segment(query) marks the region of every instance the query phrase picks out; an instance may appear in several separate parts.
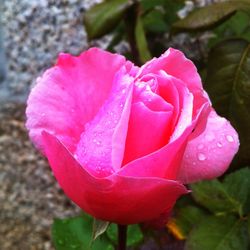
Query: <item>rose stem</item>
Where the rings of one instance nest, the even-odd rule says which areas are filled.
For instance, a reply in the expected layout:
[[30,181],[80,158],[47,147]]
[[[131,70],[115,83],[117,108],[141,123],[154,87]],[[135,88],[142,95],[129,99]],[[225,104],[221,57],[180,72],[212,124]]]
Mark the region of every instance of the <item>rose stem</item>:
[[127,234],[127,226],[125,225],[119,225],[118,223],[118,249],[116,250],[126,250],[126,246]]

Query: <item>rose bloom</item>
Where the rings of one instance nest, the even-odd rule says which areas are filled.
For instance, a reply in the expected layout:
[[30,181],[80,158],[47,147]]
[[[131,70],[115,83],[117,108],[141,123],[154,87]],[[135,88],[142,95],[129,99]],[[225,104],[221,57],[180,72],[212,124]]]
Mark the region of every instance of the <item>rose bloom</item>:
[[217,177],[225,172],[239,146],[238,135],[227,120],[218,116],[212,107],[208,95],[203,89],[201,80],[193,63],[184,56],[180,51],[170,48],[161,57],[152,59],[140,68],[120,55],[107,52],[93,47],[77,57],[66,54],[60,54],[57,64],[45,72],[37,81],[28,98],[26,125],[31,139],[47,158],[55,176],[67,196],[86,212],[99,219],[122,224],[130,224],[157,220],[170,212],[177,199],[188,192],[184,184]]

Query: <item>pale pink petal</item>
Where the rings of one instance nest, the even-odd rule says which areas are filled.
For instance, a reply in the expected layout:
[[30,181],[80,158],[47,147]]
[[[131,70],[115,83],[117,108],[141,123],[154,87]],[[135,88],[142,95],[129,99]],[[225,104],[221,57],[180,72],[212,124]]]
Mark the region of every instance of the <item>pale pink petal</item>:
[[76,161],[72,155],[55,137],[45,132],[43,134],[43,142],[45,146],[45,151],[55,176],[66,195],[85,211],[96,218],[121,224],[130,224],[142,222],[156,218],[167,210],[172,208],[177,198],[181,195],[187,193],[186,189],[181,183],[174,181],[155,178],[141,178],[121,176],[115,174],[105,178],[96,178],[91,175]]
[[116,76],[109,96],[93,120],[85,125],[85,129],[78,144],[75,154],[80,163],[86,167],[92,174],[97,176],[102,177],[112,174],[115,170],[120,169],[123,158],[129,118],[130,113],[133,89],[133,84],[134,78],[126,74],[127,73],[125,67],[123,67]]
[[[126,140],[126,144],[123,165],[133,160],[141,157],[151,153],[159,149],[163,146],[167,144],[170,136],[170,129],[171,123],[172,111],[152,111],[141,102],[137,102],[132,105],[127,136]],[[136,168],[134,171],[136,172]]]
[[[179,174],[178,179],[185,183],[189,183],[205,179],[210,179],[215,178],[221,175],[225,172],[233,158],[235,154],[238,150],[239,142],[237,133],[227,120],[217,115],[215,111],[211,111],[208,118],[205,130],[199,135],[192,139],[192,134],[187,146],[182,164]],[[195,131],[196,133],[199,131]]]
[[128,69],[132,69],[132,64],[126,63],[125,58],[119,55],[108,53],[96,48],[92,48],[77,57],[66,54],[60,54],[57,65],[45,72],[42,77],[37,79],[37,83],[32,90],[28,100],[28,104],[26,112],[27,117],[27,121],[26,125],[29,130],[30,137],[37,146],[42,150],[41,137],[41,131],[45,130],[56,135],[72,152],[84,128],[85,123],[93,119],[99,109],[103,104],[110,92],[114,77],[118,70],[125,64]]

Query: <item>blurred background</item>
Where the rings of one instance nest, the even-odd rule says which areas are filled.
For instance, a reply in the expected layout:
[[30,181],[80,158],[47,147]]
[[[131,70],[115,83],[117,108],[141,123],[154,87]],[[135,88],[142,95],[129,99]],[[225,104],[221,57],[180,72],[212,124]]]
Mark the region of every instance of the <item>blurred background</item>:
[[[123,54],[137,64],[142,64],[153,56],[158,56],[170,46],[180,49],[195,63],[204,79],[208,79],[206,73],[210,70],[208,61],[212,60],[209,52],[212,47],[226,38],[238,39],[239,48],[244,47],[244,41],[250,43],[250,20],[248,15],[241,11],[244,7],[237,5],[222,7],[223,13],[217,14],[218,6],[196,16],[185,19],[192,11],[208,5],[223,1],[201,0],[186,1],[182,0],[150,0],[134,1],[112,0],[104,2],[114,3],[114,9],[106,6],[94,9],[94,5],[104,1],[98,0],[0,0],[0,246],[0,250],[54,249],[51,242],[50,229],[54,217],[62,218],[78,214],[80,210],[66,198],[54,179],[46,161],[34,148],[29,141],[24,125],[25,119],[25,105],[28,94],[37,77],[56,62],[57,55],[61,52],[67,52],[75,55],[92,46],[99,47]],[[117,15],[115,19],[108,21],[102,16],[101,24],[98,27],[99,11],[111,10],[107,15]],[[249,154],[238,161],[243,165],[249,162]],[[121,11],[117,9],[115,4],[123,4]],[[136,18],[133,17],[133,11],[137,11]],[[132,27],[132,33],[125,27]],[[146,249],[159,249],[153,246]],[[181,244],[178,249],[183,249],[183,244]],[[242,148],[247,152],[248,148]]]

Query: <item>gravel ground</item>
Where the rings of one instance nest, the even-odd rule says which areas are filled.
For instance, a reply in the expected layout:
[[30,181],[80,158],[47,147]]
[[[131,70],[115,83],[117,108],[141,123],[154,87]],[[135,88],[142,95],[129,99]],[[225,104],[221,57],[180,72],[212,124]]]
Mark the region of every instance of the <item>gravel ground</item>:
[[23,101],[27,96],[31,84],[41,72],[55,63],[57,57],[60,52],[67,52],[73,54],[78,54],[87,48],[88,44],[85,30],[83,24],[83,18],[85,10],[89,8],[94,4],[101,0],[6,0],[0,0],[0,14],[1,27],[3,39],[3,48],[5,52],[6,62],[6,81],[0,84],[0,100],[7,97],[15,100],[18,98]]
[[54,249],[51,242],[50,233],[51,224],[54,217],[65,217],[74,215],[78,213],[79,209],[67,199],[58,186],[45,159],[34,149],[28,138],[26,130],[24,126],[24,105],[11,103],[0,105],[0,250],[27,250]]

